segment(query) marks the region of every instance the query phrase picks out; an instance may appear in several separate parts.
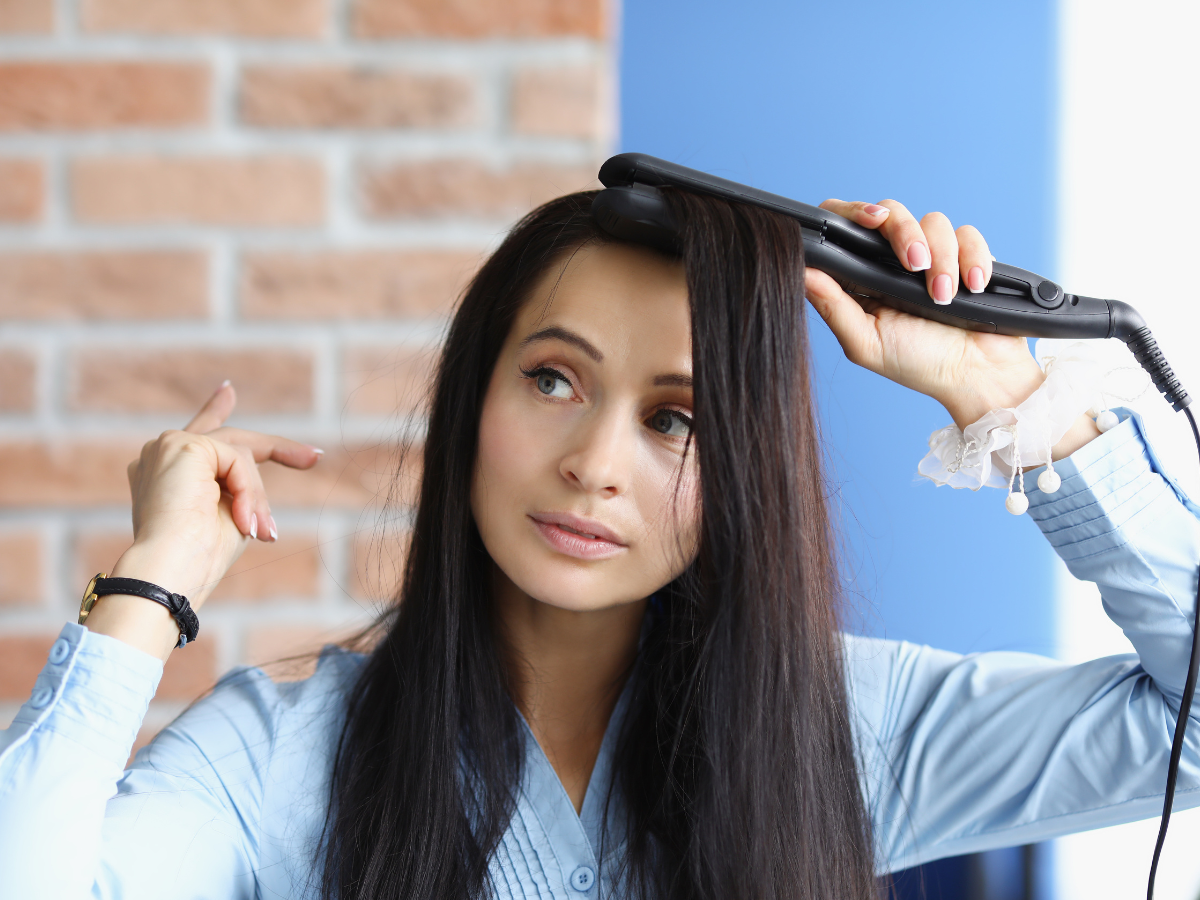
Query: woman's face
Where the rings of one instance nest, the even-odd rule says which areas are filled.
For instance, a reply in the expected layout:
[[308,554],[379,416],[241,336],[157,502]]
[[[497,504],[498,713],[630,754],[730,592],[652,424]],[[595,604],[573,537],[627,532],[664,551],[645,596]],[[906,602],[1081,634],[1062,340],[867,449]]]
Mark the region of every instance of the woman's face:
[[690,321],[683,265],[636,246],[612,244],[582,248],[564,265],[554,265],[535,286],[506,339],[491,378],[481,413],[478,453],[472,487],[472,510],[484,544],[503,576],[527,596],[557,607],[581,611],[602,609],[645,598],[677,576],[694,556],[699,520],[695,446],[685,449],[692,413]]

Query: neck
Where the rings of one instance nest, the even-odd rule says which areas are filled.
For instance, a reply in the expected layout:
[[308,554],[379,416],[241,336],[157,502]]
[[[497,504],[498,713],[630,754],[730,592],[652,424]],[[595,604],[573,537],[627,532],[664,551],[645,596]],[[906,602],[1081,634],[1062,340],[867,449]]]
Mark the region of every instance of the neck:
[[532,599],[500,573],[495,594],[497,622],[514,700],[579,812],[607,725],[636,656],[638,638],[646,605],[645,600],[600,610],[582,611],[567,610]]

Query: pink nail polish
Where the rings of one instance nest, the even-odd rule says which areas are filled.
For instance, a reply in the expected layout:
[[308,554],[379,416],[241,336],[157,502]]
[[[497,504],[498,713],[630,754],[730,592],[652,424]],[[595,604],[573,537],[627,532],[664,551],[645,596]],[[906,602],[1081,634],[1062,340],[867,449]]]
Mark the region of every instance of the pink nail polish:
[[932,296],[935,303],[939,305],[946,305],[951,304],[953,296],[953,286],[951,278],[948,274],[943,273],[939,275],[934,279],[932,287]]
[[978,266],[974,266],[968,271],[966,279],[968,290],[974,293],[980,293],[985,289],[986,285],[982,268]]
[[863,207],[864,212],[874,217],[881,217],[886,216],[889,212],[888,208],[882,206],[877,204],[869,204]]
[[252,514],[250,526],[250,536],[253,540],[257,538],[258,524],[256,514]]
[[910,244],[907,253],[907,257],[909,265],[912,271],[922,271],[931,268],[931,258],[928,248],[924,242],[917,241]]
[[269,518],[269,531],[272,541],[276,541],[278,537],[278,533],[276,523],[272,515]]

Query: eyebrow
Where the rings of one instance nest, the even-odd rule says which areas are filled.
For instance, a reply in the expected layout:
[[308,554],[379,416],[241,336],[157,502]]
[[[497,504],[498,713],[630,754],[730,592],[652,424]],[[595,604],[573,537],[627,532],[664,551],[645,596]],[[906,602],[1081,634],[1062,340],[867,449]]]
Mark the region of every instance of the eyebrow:
[[693,387],[693,380],[691,376],[679,373],[656,375],[652,382],[656,386],[675,386],[689,389]]
[[602,352],[586,339],[574,331],[558,326],[551,326],[539,330],[525,337],[520,344],[522,348],[536,342],[550,340],[558,340],[576,347],[581,350],[595,362],[602,362],[604,358]]
[[[578,348],[596,362],[602,362],[604,357],[601,351],[585,338],[577,333],[561,326],[550,326],[532,333],[523,339],[520,346],[524,347],[537,342],[551,340],[559,340]],[[693,385],[693,379],[690,375],[678,373],[656,375],[653,380],[654,386],[673,386],[691,389]]]

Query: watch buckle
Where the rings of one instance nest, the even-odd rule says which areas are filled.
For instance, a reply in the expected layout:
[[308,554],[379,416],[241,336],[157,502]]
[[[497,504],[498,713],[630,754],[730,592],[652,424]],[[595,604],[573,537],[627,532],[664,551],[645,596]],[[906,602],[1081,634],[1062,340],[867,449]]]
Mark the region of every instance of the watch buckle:
[[94,591],[95,587],[97,581],[108,577],[107,573],[101,572],[94,576],[88,584],[81,603],[78,624],[84,625],[91,611],[98,599]]

